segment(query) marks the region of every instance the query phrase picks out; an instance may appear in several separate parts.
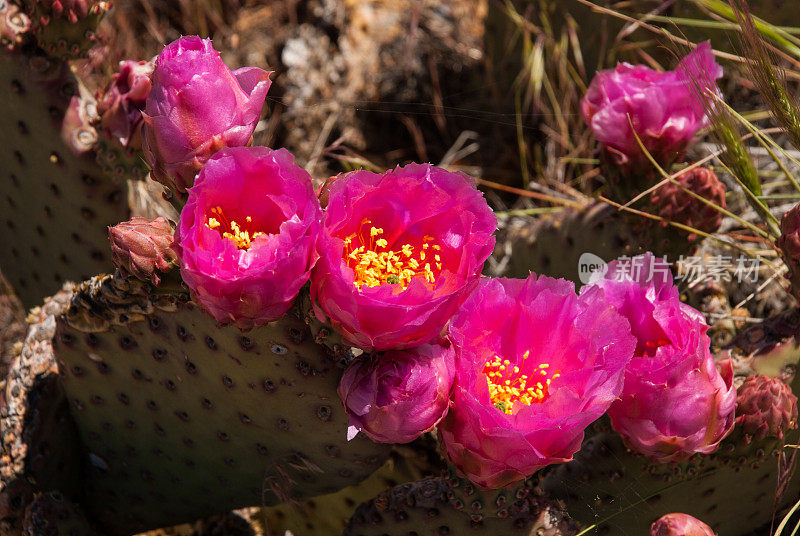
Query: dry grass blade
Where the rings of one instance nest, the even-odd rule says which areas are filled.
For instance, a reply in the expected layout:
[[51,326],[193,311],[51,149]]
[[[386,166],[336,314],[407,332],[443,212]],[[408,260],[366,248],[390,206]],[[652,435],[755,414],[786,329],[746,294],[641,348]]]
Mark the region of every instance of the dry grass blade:
[[[776,238],[780,235],[778,222],[767,206],[759,197],[763,195],[759,174],[740,134],[737,122],[740,121],[722,99],[718,91],[708,88],[716,88],[716,83],[707,77],[697,76],[692,78],[692,87],[696,100],[704,107],[712,128],[711,132],[718,141],[727,150],[718,157],[721,163],[742,187],[746,194],[748,201],[767,227],[771,235]],[[705,72],[699,64],[687,67],[691,72],[700,73]]]
[[[517,145],[522,187],[527,189],[534,178],[557,189],[567,181],[586,172],[585,164],[576,164],[561,157],[589,153],[593,144],[591,133],[580,114],[571,111],[580,109],[580,101],[587,88],[587,73],[581,39],[585,38],[585,32],[579,32],[578,24],[560,3],[549,0],[537,0],[522,14],[517,7],[524,4],[503,0],[503,12],[514,31],[507,32],[507,38],[517,41],[514,46],[502,47],[508,50],[520,50],[519,70],[513,80],[512,90],[517,131]],[[538,131],[534,140],[523,126],[532,121]]]
[[476,179],[477,183],[484,186],[503,191],[516,194],[522,196],[549,202],[554,204],[578,208],[582,208],[583,204],[573,200],[540,193],[513,187],[492,181],[483,179]]
[[794,513],[800,508],[800,501],[798,501],[789,511],[785,516],[779,525],[775,533],[775,536],[780,536]]

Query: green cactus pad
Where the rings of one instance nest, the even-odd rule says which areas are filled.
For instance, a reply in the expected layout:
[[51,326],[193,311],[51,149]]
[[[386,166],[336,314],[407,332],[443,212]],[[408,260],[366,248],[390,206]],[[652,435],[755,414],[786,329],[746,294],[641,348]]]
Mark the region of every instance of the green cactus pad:
[[[0,260],[4,274],[26,307],[31,307],[58,290],[65,280],[82,280],[111,268],[110,253],[107,241],[107,226],[129,219],[127,186],[124,181],[114,182],[97,166],[91,146],[96,137],[94,130],[78,122],[64,121],[72,98],[78,90],[78,84],[66,65],[34,51],[10,53],[0,48],[0,101],[4,104],[0,118],[0,202],[0,230],[4,238],[0,242]],[[74,154],[76,149],[82,150],[82,155]]]
[[390,459],[377,471],[361,483],[346,488],[335,493],[314,498],[299,504],[285,504],[267,508],[265,512],[266,525],[272,533],[283,535],[287,530],[294,536],[328,536],[341,534],[358,505],[375,497],[378,493],[389,490],[401,483],[417,481],[424,478],[438,475],[441,471],[441,459],[436,451],[436,442],[427,434],[409,445],[395,445]]
[[116,140],[111,138],[105,134],[101,134],[98,141],[97,160],[98,165],[110,176],[118,179],[127,178],[131,178],[137,180],[144,180],[148,178],[149,169],[144,159],[144,155],[141,151],[130,148],[125,148]]
[[323,346],[316,344],[299,314],[292,312],[278,322],[244,333],[232,327],[219,327],[213,319],[180,295],[154,297],[136,293],[136,285],[106,276],[77,287],[68,313],[58,319],[54,350],[73,416],[87,450],[86,508],[108,533],[126,535],[134,531],[175,524],[244,506],[276,504],[331,493],[360,481],[384,464],[390,449],[362,437],[346,442],[347,419],[336,392],[341,371]]
[[344,532],[344,536],[429,536],[479,534],[502,536],[538,535],[543,536],[567,536],[575,534],[574,526],[557,503],[535,493],[528,483],[512,490],[481,491],[459,479],[439,477],[399,486],[381,494],[358,508]]
[[495,252],[494,275],[524,278],[532,271],[538,274],[570,280],[579,285],[587,281],[582,281],[582,277],[588,278],[589,273],[584,269],[593,262],[600,260],[607,262],[623,256],[632,257],[649,251],[660,257],[666,255],[668,259],[675,260],[695,249],[700,244],[699,240],[688,241],[686,233],[643,216],[627,214],[606,203],[596,203],[580,208],[568,208],[556,214],[537,218],[527,217],[516,217],[504,225]]
[[516,218],[508,223],[498,242],[496,257],[503,257],[499,264],[501,268],[496,275],[525,278],[532,271],[538,274],[567,279],[580,284],[579,263],[583,254],[589,253],[607,262],[623,255],[633,256],[640,252],[636,247],[637,241],[632,230],[628,228],[620,218],[617,210],[608,205],[600,203],[581,209],[567,209],[552,217],[530,218]]
[[666,513],[679,512],[694,516],[708,524],[719,534],[727,536],[744,536],[770,522],[778,507],[796,502],[799,490],[797,477],[791,480],[782,495],[782,502],[775,504],[775,497],[781,483],[786,484],[778,475],[786,476],[793,450],[785,449],[774,439],[749,443],[737,432],[723,442],[716,453],[709,455],[697,455],[687,462],[679,464],[659,464],[632,453],[625,448],[620,437],[606,429],[587,439],[573,462],[552,468],[543,482],[545,492],[564,501],[570,514],[585,527],[597,524],[596,534],[648,534],[650,524]]
[[104,15],[111,7],[111,1],[78,0],[74,3],[88,5],[87,14],[71,21],[67,12],[60,15],[55,14],[51,6],[52,2],[48,0],[21,0],[25,11],[29,15],[38,44],[43,50],[53,57],[65,59],[75,59],[83,57],[97,44],[98,40],[96,33],[97,26]]

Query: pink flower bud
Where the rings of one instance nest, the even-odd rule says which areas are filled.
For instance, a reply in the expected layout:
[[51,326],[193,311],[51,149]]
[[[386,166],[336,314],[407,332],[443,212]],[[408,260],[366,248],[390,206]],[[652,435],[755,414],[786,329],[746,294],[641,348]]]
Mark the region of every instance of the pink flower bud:
[[758,440],[768,437],[776,437],[782,440],[784,432],[797,428],[797,398],[792,392],[790,387],[779,379],[762,375],[748,377],[738,390],[736,427],[741,427],[745,434]]
[[350,419],[347,439],[352,439],[360,430],[374,441],[388,443],[408,443],[434,428],[447,412],[454,373],[454,351],[449,345],[429,344],[410,350],[392,351],[372,355],[353,362],[343,374],[339,387],[339,394]]
[[108,134],[118,139],[122,146],[141,150],[141,140],[143,121],[142,112],[151,89],[150,77],[155,63],[142,61],[121,61],[119,72],[114,74],[103,93],[98,99],[97,110],[100,117],[100,125]]
[[249,144],[271,83],[268,77],[270,73],[256,67],[246,67],[231,72],[213,46],[211,40],[192,36],[180,38],[168,45],[157,57],[155,69],[151,77],[152,89],[146,100],[144,148],[145,155],[152,168],[152,178],[182,193],[192,185],[196,174],[213,154],[222,148],[244,146]]
[[157,271],[165,272],[171,268],[173,262],[178,258],[173,246],[173,230],[170,224],[162,217],[152,220],[139,217],[135,217],[130,220],[109,228],[109,239],[112,251],[112,260],[118,269],[145,281],[158,285],[160,281]]
[[681,513],[672,513],[663,516],[651,525],[650,532],[650,536],[715,536],[710,527],[701,521],[689,515]]
[[645,66],[622,63],[612,70],[601,71],[594,78],[582,102],[583,115],[595,136],[621,167],[650,166],[636,139],[636,135],[658,162],[665,166],[680,158],[690,141],[707,122],[703,100],[699,94],[703,88],[716,91],[716,80],[722,76],[722,68],[715,62],[710,43],[700,43],[693,52],[683,59],[675,71],[657,72]]

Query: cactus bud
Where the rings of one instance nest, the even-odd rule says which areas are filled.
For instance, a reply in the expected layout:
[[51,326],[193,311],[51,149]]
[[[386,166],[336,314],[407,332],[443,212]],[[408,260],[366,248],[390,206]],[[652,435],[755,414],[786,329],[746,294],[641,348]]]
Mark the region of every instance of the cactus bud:
[[38,0],[39,7],[54,18],[61,18],[62,16],[74,24],[81,18],[87,17],[89,10],[89,3],[85,0]]
[[173,236],[173,230],[170,224],[162,217],[152,220],[139,217],[135,217],[130,220],[109,228],[109,240],[111,244],[113,264],[121,271],[132,275],[144,281],[151,281],[155,285],[159,285],[160,279],[156,271],[167,272],[171,267],[173,262],[177,260],[176,251],[172,248]]
[[[665,220],[682,224],[707,233],[712,233],[718,230],[722,220],[722,212],[689,194],[687,190],[721,207],[726,208],[725,194],[726,190],[724,185],[711,170],[703,168],[696,168],[679,176],[675,179],[678,184],[670,182],[663,185],[651,194],[651,202],[654,206],[658,215]],[[694,240],[697,236],[691,233],[689,240]]]
[[338,174],[338,175],[327,178],[319,187],[314,190],[319,200],[322,207],[323,208],[327,207],[328,201],[329,201],[330,191],[333,185],[336,180],[342,177],[342,174]]
[[408,443],[435,427],[447,414],[455,371],[455,352],[451,347],[438,344],[427,344],[411,350],[392,351],[363,358],[353,362],[343,374],[338,391],[349,417],[348,439],[352,439],[360,431],[375,441],[387,443]]
[[111,7],[111,1],[95,0],[24,0],[22,3],[25,7],[39,46],[49,54],[59,58],[72,59],[85,56],[97,42],[96,29],[102,17]]
[[746,435],[761,440],[768,436],[782,438],[784,432],[797,427],[797,398],[792,392],[789,386],[779,379],[763,375],[748,377],[738,390],[736,426],[741,427]]
[[268,77],[270,73],[259,68],[249,67],[231,71],[222,60],[219,52],[214,49],[211,40],[189,35],[172,42],[157,57],[152,78],[152,89],[147,97],[144,116],[144,154],[152,168],[151,177],[182,194],[193,184],[196,175],[214,153],[225,147],[238,147],[249,145],[271,83]]
[[681,513],[672,513],[663,516],[651,525],[650,532],[650,536],[714,536],[714,533],[708,525],[697,519],[689,515]]
[[142,112],[151,88],[150,76],[154,67],[152,61],[121,61],[119,72],[114,74],[102,95],[98,97],[98,113],[100,117],[100,125],[108,134],[118,139],[123,147],[131,147],[135,149],[141,149],[141,131],[143,123]]

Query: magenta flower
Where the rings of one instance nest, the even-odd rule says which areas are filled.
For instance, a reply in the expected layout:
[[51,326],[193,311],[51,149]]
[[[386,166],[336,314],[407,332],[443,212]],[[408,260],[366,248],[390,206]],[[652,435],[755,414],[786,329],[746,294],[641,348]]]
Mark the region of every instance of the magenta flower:
[[620,398],[608,411],[612,425],[630,447],[650,457],[664,462],[682,460],[696,452],[709,453],[717,449],[720,441],[729,434],[733,427],[736,396],[730,359],[722,363],[722,375],[718,370],[711,352],[706,323],[701,313],[681,302],[667,264],[649,253],[632,259],[623,259],[610,263],[606,276],[596,276],[583,291],[602,289],[606,300],[628,319],[637,342],[635,354],[626,371],[624,389]]
[[181,276],[190,289],[194,300],[221,323],[232,323],[244,329],[276,320],[286,312],[302,286],[306,283],[317,258],[313,247],[320,229],[321,208],[314,194],[310,175],[294,163],[292,155],[283,149],[273,150],[264,147],[225,148],[213,156],[199,174],[188,195],[188,201],[181,213],[175,239],[179,251]]
[[704,42],[682,60],[675,71],[657,72],[645,66],[622,63],[612,70],[601,71],[594,78],[582,102],[583,114],[595,137],[621,167],[633,165],[649,165],[634,135],[634,130],[644,146],[663,166],[671,163],[680,157],[699,130],[707,124],[704,101],[700,94],[703,88],[716,91],[716,80],[722,76],[722,68],[715,62],[710,43]]
[[348,441],[360,431],[375,441],[386,443],[408,443],[434,428],[447,413],[455,369],[454,352],[450,345],[428,344],[409,350],[391,351],[366,357],[353,362],[343,374],[338,391],[350,419]]
[[569,282],[531,274],[526,280],[506,279],[483,279],[448,327],[456,352],[456,374],[450,411],[438,428],[440,438],[449,458],[465,476],[481,487],[498,488],[525,478],[548,464],[567,462],[580,447],[586,427],[604,413],[621,392],[625,367],[631,359],[635,345],[627,323],[612,307],[604,302],[602,293],[595,289],[576,296],[574,286]]
[[145,156],[152,168],[152,178],[182,193],[192,185],[195,176],[212,154],[224,147],[235,147],[249,144],[271,83],[268,77],[270,73],[256,67],[246,67],[231,72],[213,46],[211,40],[190,36],[173,41],[158,56],[152,78],[152,90],[147,99],[144,117],[146,122],[144,145]]
[[100,123],[104,130],[117,139],[124,147],[141,148],[142,127],[144,123],[142,112],[151,89],[150,76],[154,67],[153,62],[137,61],[121,61],[119,72],[114,74],[102,95],[98,100],[97,109],[100,116]]
[[689,515],[681,513],[672,513],[663,516],[651,525],[650,532],[650,536],[715,536],[713,531],[708,525],[697,519]]
[[426,164],[411,164],[383,174],[357,171],[339,177],[331,185],[319,246],[321,258],[312,276],[311,298],[320,321],[330,322],[352,345],[367,349],[384,350],[410,348],[428,342],[438,335],[477,281],[485,261],[494,247],[495,216],[470,178],[463,174],[451,172]]

